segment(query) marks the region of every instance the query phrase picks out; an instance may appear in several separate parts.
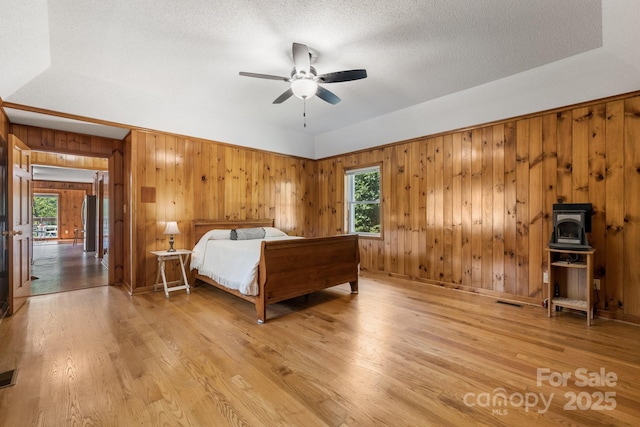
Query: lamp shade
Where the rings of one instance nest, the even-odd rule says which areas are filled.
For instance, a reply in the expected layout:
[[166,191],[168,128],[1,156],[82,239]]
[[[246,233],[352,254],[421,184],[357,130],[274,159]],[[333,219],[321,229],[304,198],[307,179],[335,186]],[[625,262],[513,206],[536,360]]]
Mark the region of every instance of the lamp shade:
[[318,86],[314,80],[310,78],[300,78],[295,80],[291,84],[291,89],[294,95],[299,98],[304,99],[312,97],[316,93]]
[[164,234],[181,234],[176,221],[169,221],[166,223],[166,227],[163,233]]

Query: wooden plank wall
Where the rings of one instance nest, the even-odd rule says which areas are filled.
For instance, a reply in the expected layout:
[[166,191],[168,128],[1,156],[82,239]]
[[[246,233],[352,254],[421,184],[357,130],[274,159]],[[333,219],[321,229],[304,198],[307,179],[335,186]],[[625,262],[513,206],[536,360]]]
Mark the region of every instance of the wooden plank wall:
[[361,239],[361,267],[368,270],[416,278],[422,281],[538,304],[545,298],[542,283],[543,273],[546,269],[544,251],[552,229],[552,205],[560,196],[567,202],[591,202],[595,210],[590,242],[597,250],[595,257],[595,276],[601,279],[599,310],[640,317],[640,264],[637,259],[640,247],[640,96],[597,103],[447,134],[419,139],[318,161],[318,227],[324,235],[343,230],[343,168],[382,162],[383,239]]
[[122,141],[116,139],[101,137],[48,129],[17,124],[11,124],[11,133],[13,133],[33,150],[38,151],[80,155],[90,157],[109,158],[115,149],[122,150]]
[[57,194],[59,198],[58,201],[58,239],[72,239],[74,236],[74,228],[82,228],[82,216],[81,212],[84,196],[93,192],[93,188],[92,184],[80,183],[72,183],[49,181],[33,181],[33,189],[34,193],[45,194]]
[[[162,234],[166,221],[176,220],[182,233],[175,237],[175,248],[185,248],[191,246],[191,220],[196,219],[241,219],[274,218],[277,227],[292,235],[311,235],[316,229],[314,218],[308,214],[315,211],[316,190],[314,161],[211,142],[158,133],[133,131],[131,157],[133,179],[132,198],[134,235],[133,244],[133,293],[146,290],[154,283],[156,271],[156,259],[149,251],[168,249],[168,236]],[[169,270],[170,275],[178,272]]]
[[108,170],[108,158],[89,157],[85,156],[59,153],[34,151],[32,153],[32,163],[36,165],[53,166],[69,168],[106,171]]
[[[148,252],[168,245],[162,231],[164,220],[177,219],[184,233],[176,238],[178,246],[188,246],[191,220],[199,218],[275,218],[277,226],[294,235],[329,235],[343,232],[343,168],[381,163],[383,175],[383,239],[361,239],[362,267],[370,270],[536,304],[545,298],[541,277],[546,268],[543,251],[551,232],[551,205],[561,196],[567,202],[592,202],[595,209],[590,243],[596,248],[596,277],[600,278],[599,309],[612,315],[640,316],[640,265],[634,261],[640,248],[640,149],[640,99],[629,96],[469,129],[409,141],[318,161],[307,160],[161,133],[135,131],[123,141],[95,139],[13,124],[10,129],[35,150],[105,157],[121,152],[122,177],[131,177],[120,182],[121,212],[123,262],[118,267],[132,292],[147,289],[154,282],[155,262]],[[123,254],[131,248],[132,258]]]

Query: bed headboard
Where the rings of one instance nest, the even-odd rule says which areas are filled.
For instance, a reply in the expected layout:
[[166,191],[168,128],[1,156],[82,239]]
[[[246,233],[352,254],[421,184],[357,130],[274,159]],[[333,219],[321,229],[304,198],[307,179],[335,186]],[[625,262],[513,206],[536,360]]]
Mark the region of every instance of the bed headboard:
[[274,227],[275,219],[259,219],[257,220],[192,220],[192,235],[194,240],[191,243],[191,247],[194,247],[204,234],[209,231],[215,229],[232,229],[241,228],[264,227]]

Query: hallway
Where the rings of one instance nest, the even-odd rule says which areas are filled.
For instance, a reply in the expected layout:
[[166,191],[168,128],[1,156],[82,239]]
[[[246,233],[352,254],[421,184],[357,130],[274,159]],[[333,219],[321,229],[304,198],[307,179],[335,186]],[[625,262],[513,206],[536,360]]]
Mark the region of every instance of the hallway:
[[108,285],[108,271],[95,256],[95,252],[84,252],[82,244],[74,245],[70,242],[50,241],[40,241],[34,243],[33,250],[32,278],[31,291],[32,295],[40,295]]

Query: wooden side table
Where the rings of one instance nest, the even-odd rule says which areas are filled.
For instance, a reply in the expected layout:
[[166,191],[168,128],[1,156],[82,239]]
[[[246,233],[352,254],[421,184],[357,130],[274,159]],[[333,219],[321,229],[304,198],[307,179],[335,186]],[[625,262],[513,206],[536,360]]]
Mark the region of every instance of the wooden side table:
[[[590,326],[593,318],[593,305],[592,300],[594,268],[593,256],[596,250],[592,249],[585,251],[569,250],[550,248],[546,248],[548,256],[547,260],[549,268],[547,291],[549,297],[548,302],[548,317],[551,317],[555,307],[563,307],[575,310],[584,311],[586,315],[587,326]],[[554,295],[554,285],[558,285],[559,295]]]
[[[187,294],[190,294],[190,287],[185,268],[185,264],[192,251],[184,249],[178,249],[172,252],[166,251],[151,251],[158,259],[157,273],[154,285],[154,293],[157,289],[158,285],[160,285],[159,278],[162,277],[162,283],[164,290],[165,298],[169,299],[169,292],[185,289]],[[165,262],[172,260],[179,260],[181,269],[181,275],[180,279],[168,282],[167,281],[165,269]]]

